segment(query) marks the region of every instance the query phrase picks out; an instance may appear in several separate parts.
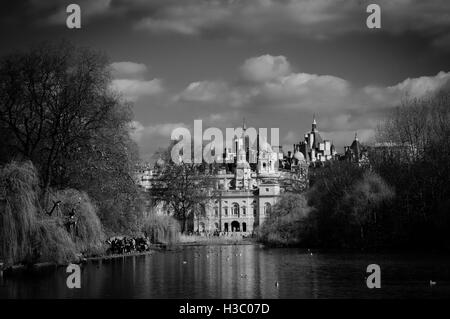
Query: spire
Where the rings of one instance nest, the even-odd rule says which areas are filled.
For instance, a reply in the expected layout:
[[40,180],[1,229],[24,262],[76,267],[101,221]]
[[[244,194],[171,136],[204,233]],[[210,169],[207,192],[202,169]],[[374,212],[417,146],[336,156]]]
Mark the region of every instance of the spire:
[[316,119],[315,116],[315,112],[313,115],[312,130],[312,132],[315,132],[317,127]]
[[243,121],[242,128],[244,132],[246,130],[246,126],[245,117],[243,117]]
[[355,140],[358,141],[357,132],[356,130],[355,135]]

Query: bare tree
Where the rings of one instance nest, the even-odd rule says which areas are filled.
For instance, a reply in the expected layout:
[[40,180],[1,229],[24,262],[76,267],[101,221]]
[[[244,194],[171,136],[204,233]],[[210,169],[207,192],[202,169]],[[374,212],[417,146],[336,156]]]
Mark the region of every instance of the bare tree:
[[62,162],[76,143],[86,143],[101,129],[112,124],[111,118],[119,101],[108,89],[110,79],[107,67],[107,60],[105,56],[92,50],[75,47],[68,43],[64,42],[57,45],[45,44],[39,46],[31,51],[23,53],[19,52],[5,57],[0,62],[0,119],[1,127],[8,132],[8,148],[17,156],[30,159],[39,166],[45,191],[51,184],[54,171],[58,162]]
[[211,166],[207,164],[186,163],[182,162],[175,163],[171,158],[170,154],[171,146],[169,148],[160,152],[159,168],[160,172],[151,189],[150,194],[152,196],[154,204],[163,203],[181,224],[181,232],[184,233],[187,229],[187,220],[195,216],[201,216],[209,202],[216,197],[216,190],[212,176]]

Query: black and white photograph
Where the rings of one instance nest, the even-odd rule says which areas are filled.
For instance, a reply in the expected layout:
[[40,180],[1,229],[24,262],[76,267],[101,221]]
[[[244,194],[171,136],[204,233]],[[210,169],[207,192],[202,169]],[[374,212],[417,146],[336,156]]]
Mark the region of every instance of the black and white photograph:
[[277,316],[276,300],[319,299],[446,299],[450,297],[450,0],[384,0],[16,0],[0,4],[0,300],[71,299],[137,299],[178,300],[168,309],[179,317],[201,318],[240,315],[257,318]]

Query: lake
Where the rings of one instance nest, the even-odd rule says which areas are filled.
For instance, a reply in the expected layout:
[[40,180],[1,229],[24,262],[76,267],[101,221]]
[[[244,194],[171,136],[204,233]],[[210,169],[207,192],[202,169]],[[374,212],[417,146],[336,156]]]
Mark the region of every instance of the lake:
[[[130,256],[100,261],[91,261],[82,266],[81,289],[68,289],[66,285],[67,274],[64,267],[31,275],[17,275],[10,277],[0,277],[0,298],[442,298],[450,296],[450,257],[443,254],[410,253],[406,254],[352,253],[328,253],[316,251],[312,254],[305,249],[281,248],[267,248],[257,244],[251,245],[184,246],[172,251],[155,251],[148,255]],[[378,264],[381,268],[381,289],[368,289],[366,283],[366,269],[369,264]],[[430,286],[430,279],[436,281],[436,285]]]

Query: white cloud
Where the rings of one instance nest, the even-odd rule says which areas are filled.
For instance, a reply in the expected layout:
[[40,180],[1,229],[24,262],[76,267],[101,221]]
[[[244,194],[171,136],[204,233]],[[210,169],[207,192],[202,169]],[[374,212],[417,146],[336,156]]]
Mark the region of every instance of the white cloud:
[[122,62],[115,62],[110,64],[111,71],[114,78],[125,78],[139,76],[143,75],[148,69],[146,65],[145,64],[126,61]]
[[172,131],[177,128],[184,127],[189,127],[182,123],[174,123],[156,124],[144,126],[138,121],[133,121],[131,124],[131,136],[136,142],[141,144],[146,142],[151,142],[151,139],[157,137],[170,138]]
[[262,82],[269,81],[275,79],[279,77],[288,75],[291,71],[290,64],[284,56],[274,56],[266,54],[258,57],[254,57],[246,60],[241,67],[241,72],[244,79],[251,81],[258,82]]
[[280,107],[309,110],[322,110],[337,107],[335,105],[351,94],[350,84],[347,81],[340,78],[328,75],[321,75],[302,73],[292,73],[289,75],[280,77],[274,80],[262,84],[259,88],[258,100],[264,100],[273,104],[277,103]]
[[442,88],[446,83],[450,83],[450,72],[441,71],[437,75],[406,79],[394,85],[385,87],[372,85],[357,87],[345,79],[331,75],[323,75],[304,73],[297,73],[292,70],[286,57],[265,55],[247,59],[239,70],[248,80],[253,80],[248,82],[202,81],[192,82],[180,93],[176,97],[176,102],[193,102],[217,108],[232,107],[237,107],[262,110],[267,109],[281,109],[324,113],[337,115],[343,121],[342,116],[348,116],[349,112],[371,112],[378,109],[383,109],[399,105],[403,97],[422,97],[436,92]]
[[175,96],[174,101],[199,103],[204,104],[210,104],[216,107],[224,106],[233,107],[240,107],[246,104],[254,92],[237,86],[233,86],[226,82],[222,81],[197,81],[189,84],[182,92]]
[[125,99],[132,101],[136,101],[139,97],[144,96],[149,96],[158,94],[164,91],[162,83],[160,79],[155,79],[147,81],[143,80],[129,79],[116,79],[112,81],[111,86],[113,90],[117,90],[122,94]]
[[190,83],[179,95],[179,99],[186,101],[197,102],[212,102],[222,98],[223,94],[229,90],[225,82],[213,81],[199,81]]
[[437,75],[433,76],[424,76],[417,78],[408,78],[394,86],[388,87],[388,90],[395,91],[403,92],[411,97],[415,97],[419,98],[431,93],[431,94],[442,88],[445,85],[450,82],[450,72],[448,73],[441,71]]
[[[320,119],[319,129],[324,133],[324,137],[334,140],[337,145],[347,145],[353,138],[356,130],[361,141],[369,142],[377,125],[389,109],[399,105],[404,97],[423,97],[441,90],[450,80],[450,72],[440,72],[433,76],[425,76],[414,78],[408,78],[391,86],[370,85],[359,88],[345,79],[331,75],[323,75],[294,72],[286,58],[279,60],[284,67],[275,71],[270,66],[275,58],[268,56],[249,58],[246,71],[253,76],[253,81],[199,81],[189,84],[177,97],[178,107],[195,105],[207,107],[207,112],[215,111],[210,117],[202,117],[209,122],[227,125],[237,122],[245,114],[251,114],[253,118],[264,120],[266,124],[284,118],[276,124],[288,130],[281,143],[287,144],[302,138],[304,132],[298,132],[296,121],[303,115],[316,113]],[[258,66],[263,70],[258,74]],[[239,69],[242,77],[243,67]],[[237,105],[239,109],[229,108]]]
[[170,5],[162,6],[155,16],[146,17],[137,22],[135,27],[138,29],[143,29],[157,33],[177,33],[187,35],[196,35],[200,34],[202,29],[206,29],[218,22],[229,19],[231,13],[226,6],[219,2],[215,1],[211,1],[207,2],[203,1],[187,1],[182,3],[177,3],[174,5]]
[[191,128],[183,123],[170,123],[154,124],[144,125],[138,121],[133,121],[130,126],[131,131],[130,134],[133,140],[139,145],[141,158],[145,160],[151,160],[159,147],[168,147],[170,140],[172,131],[177,128],[183,127],[186,128]]

